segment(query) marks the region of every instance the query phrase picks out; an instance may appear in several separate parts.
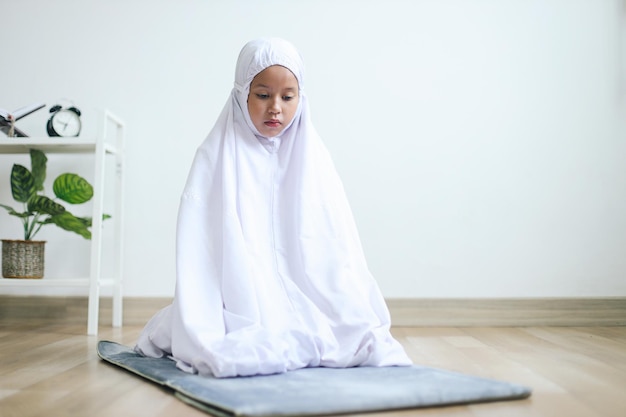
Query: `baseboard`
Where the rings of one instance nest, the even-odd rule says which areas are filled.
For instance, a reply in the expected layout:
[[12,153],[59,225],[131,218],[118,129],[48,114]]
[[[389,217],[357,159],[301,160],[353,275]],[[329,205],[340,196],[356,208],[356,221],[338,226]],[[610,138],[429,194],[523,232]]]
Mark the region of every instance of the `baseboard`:
[[608,297],[606,298],[563,298],[491,299],[388,299],[387,302],[394,326],[444,326],[457,326],[461,327],[480,326],[519,326],[626,326],[626,297]]
[[[440,327],[501,326],[513,327],[518,326],[626,326],[626,297],[615,298],[552,298],[516,299],[388,299],[387,303],[392,317],[392,324],[397,327],[415,327],[436,326]],[[31,320],[68,324],[86,324],[87,310],[87,297],[10,296],[2,295],[0,299],[0,324],[25,323]],[[123,320],[125,325],[143,325],[161,308],[171,303],[171,298],[150,298],[128,297],[124,299]],[[111,298],[103,297],[100,303],[100,325],[111,324],[112,310]]]
[[[17,322],[26,323],[32,320],[39,322],[45,322],[67,324],[87,324],[88,298],[83,296],[13,296],[1,295],[0,300],[0,323],[13,324]],[[161,308],[171,303],[172,298],[156,298],[126,297],[123,301],[123,325],[143,325]],[[99,320],[100,325],[110,325],[112,321],[112,297],[100,297]]]

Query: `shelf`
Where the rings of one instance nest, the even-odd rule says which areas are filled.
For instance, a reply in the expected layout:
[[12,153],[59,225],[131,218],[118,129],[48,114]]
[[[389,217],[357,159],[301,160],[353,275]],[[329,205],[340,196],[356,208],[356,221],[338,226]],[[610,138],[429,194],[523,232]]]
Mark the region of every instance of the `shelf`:
[[57,279],[24,279],[2,278],[0,281],[0,286],[8,286],[13,287],[17,286],[30,287],[68,287],[80,286],[89,287],[89,278]]
[[[95,160],[93,165],[94,173],[94,195],[92,201],[92,220],[93,218],[89,277],[69,278],[18,279],[0,278],[0,288],[17,287],[42,288],[53,287],[79,287],[88,288],[88,316],[87,334],[96,335],[98,330],[100,287],[113,287],[113,311],[112,324],[116,327],[122,326],[122,288],[123,266],[123,173],[124,157],[123,153],[124,123],[106,109],[98,137],[74,137],[68,138],[46,137],[8,137],[0,135],[0,154],[28,154],[31,148],[40,150],[47,154],[72,154],[93,155]],[[117,273],[113,279],[103,279],[101,275],[102,253],[102,225],[104,197],[105,170],[114,168],[104,162],[108,155],[115,161],[115,207],[113,215],[115,221],[115,235],[117,255]],[[106,131],[107,124],[114,128],[113,135],[107,136]]]
[[[15,286],[29,287],[89,287],[90,281],[88,277],[83,278],[57,279],[52,278],[32,279],[18,279],[0,278],[0,287],[17,287]],[[117,285],[114,279],[100,279],[100,287]]]
[[[82,137],[66,138],[32,137],[0,137],[0,154],[17,154],[28,153],[30,148],[38,149],[46,153],[94,153],[98,141],[94,138],[80,138]],[[106,153],[111,154],[117,154],[118,150],[112,144],[103,143]]]

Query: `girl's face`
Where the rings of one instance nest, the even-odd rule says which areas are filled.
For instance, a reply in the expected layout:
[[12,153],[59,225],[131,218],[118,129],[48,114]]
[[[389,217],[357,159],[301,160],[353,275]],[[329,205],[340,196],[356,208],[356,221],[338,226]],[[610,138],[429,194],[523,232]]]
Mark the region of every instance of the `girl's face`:
[[297,79],[290,70],[282,66],[275,65],[267,68],[256,75],[251,83],[247,104],[251,120],[260,134],[266,137],[274,137],[279,135],[291,122],[295,115],[299,100]]

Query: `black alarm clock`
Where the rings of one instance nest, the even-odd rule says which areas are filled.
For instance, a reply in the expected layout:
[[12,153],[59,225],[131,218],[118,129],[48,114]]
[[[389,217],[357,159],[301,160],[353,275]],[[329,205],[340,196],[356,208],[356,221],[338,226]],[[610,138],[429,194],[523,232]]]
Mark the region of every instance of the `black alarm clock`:
[[79,135],[82,125],[80,117],[81,113],[79,109],[73,106],[65,108],[60,105],[54,105],[50,110],[51,115],[47,123],[47,132],[50,137],[75,137]]

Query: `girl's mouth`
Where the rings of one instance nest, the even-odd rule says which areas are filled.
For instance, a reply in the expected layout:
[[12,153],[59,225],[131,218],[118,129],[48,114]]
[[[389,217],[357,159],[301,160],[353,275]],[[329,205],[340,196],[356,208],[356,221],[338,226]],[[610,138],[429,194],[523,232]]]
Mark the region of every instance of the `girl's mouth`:
[[273,119],[271,120],[265,121],[264,124],[269,127],[278,127],[281,125],[280,121]]

